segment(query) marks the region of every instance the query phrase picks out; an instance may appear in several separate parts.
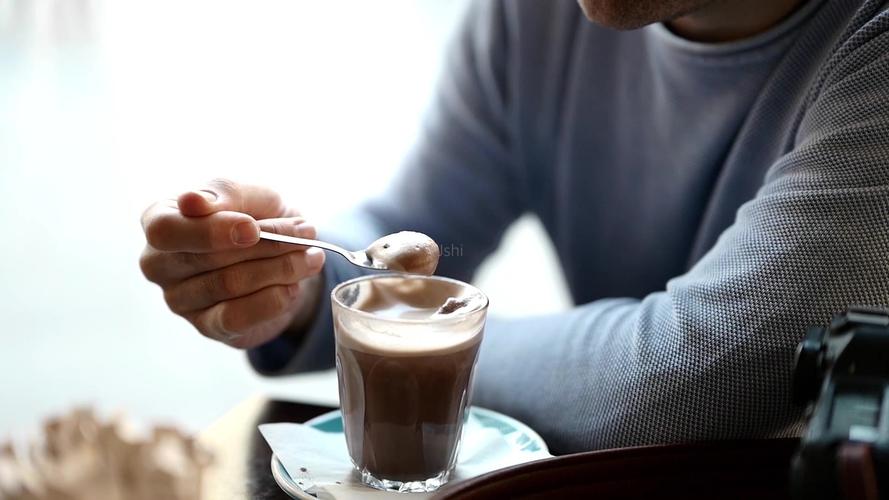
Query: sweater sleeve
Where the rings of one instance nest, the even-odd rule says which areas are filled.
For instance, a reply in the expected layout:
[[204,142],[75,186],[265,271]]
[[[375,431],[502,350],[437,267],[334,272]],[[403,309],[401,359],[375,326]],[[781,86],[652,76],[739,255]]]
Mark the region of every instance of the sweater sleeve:
[[479,363],[473,403],[506,412],[536,428],[556,452],[711,439],[781,436],[798,432],[802,412],[791,405],[791,379],[795,348],[807,326],[826,323],[832,314],[852,304],[889,306],[889,32],[886,13],[872,24],[865,43],[850,50],[822,81],[804,111],[792,150],[771,166],[758,195],[739,209],[735,220],[714,246],[690,271],[667,282],[665,289],[639,299],[596,300],[562,315],[488,323]]
[[[339,217],[319,234],[320,238],[337,242],[346,248],[362,248],[382,235],[404,230],[424,232],[441,245],[443,254],[436,274],[468,280],[482,260],[496,247],[506,229],[525,209],[525,189],[510,142],[510,97],[506,82],[507,40],[500,0],[472,2],[450,48],[441,78],[418,143],[412,150],[389,189],[380,196]],[[331,254],[324,272],[326,286],[314,324],[296,341],[281,337],[248,352],[248,360],[261,374],[272,375],[333,367],[334,351],[329,293],[338,283],[359,275],[360,271]]]

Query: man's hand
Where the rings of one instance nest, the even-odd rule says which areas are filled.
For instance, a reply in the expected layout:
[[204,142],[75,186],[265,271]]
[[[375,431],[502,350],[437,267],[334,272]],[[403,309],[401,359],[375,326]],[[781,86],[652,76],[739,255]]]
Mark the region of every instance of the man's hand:
[[250,348],[271,340],[300,318],[304,318],[317,300],[318,286],[306,286],[315,280],[302,281],[318,274],[324,263],[324,252],[318,249],[259,240],[259,230],[315,239],[317,231],[294,210],[286,208],[277,193],[265,188],[238,184],[225,180],[214,180],[206,189],[184,193],[177,198],[159,201],[148,208],[142,216],[142,225],[148,242],[139,262],[144,275],[163,289],[166,302],[172,311],[188,320],[205,336],[238,348]]

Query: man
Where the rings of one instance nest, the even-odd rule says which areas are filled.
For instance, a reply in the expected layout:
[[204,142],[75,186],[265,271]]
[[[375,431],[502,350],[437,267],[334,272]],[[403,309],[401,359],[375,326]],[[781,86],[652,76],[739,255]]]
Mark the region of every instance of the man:
[[[425,133],[390,191],[322,234],[357,249],[381,235],[406,228],[427,233],[442,244],[462,243],[464,257],[442,260],[439,273],[467,280],[496,245],[508,224],[527,211],[539,216],[554,242],[577,307],[563,315],[489,322],[478,366],[475,403],[511,414],[536,428],[556,452],[703,439],[780,436],[798,432],[800,412],[789,403],[793,352],[807,325],[822,323],[849,304],[889,305],[889,14],[885,0],[841,0],[581,0],[582,11],[570,0],[483,0],[474,4],[455,43]],[[333,285],[357,273],[340,259],[258,241],[258,228],[310,237],[317,233],[270,190],[221,182],[149,208],[143,218],[148,244],[141,262],[145,276],[161,285],[171,309],[189,319],[202,334],[248,350],[252,363],[261,373],[274,374],[331,367],[333,354],[328,292]]]

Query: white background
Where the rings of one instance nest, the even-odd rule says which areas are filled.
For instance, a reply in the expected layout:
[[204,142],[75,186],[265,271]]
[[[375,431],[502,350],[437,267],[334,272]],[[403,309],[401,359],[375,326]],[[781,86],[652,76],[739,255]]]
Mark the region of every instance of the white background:
[[[194,1],[0,0],[0,439],[74,404],[93,404],[105,410],[123,410],[144,420],[166,420],[197,430],[246,397],[258,393],[335,403],[335,384],[328,373],[269,381],[252,373],[242,353],[202,338],[185,322],[167,311],[159,290],[142,278],[137,263],[143,240],[138,216],[151,201],[191,188],[216,175],[273,186],[320,224],[341,206],[354,203],[382,188],[415,137],[441,63],[442,50],[465,6],[462,0],[307,1],[291,0]],[[486,263],[475,282],[490,295],[494,315],[533,314],[563,309],[569,304],[560,272],[536,221],[524,218],[511,230],[499,252]],[[528,289],[516,286],[516,273],[527,276]],[[383,175],[362,176],[371,169]]]

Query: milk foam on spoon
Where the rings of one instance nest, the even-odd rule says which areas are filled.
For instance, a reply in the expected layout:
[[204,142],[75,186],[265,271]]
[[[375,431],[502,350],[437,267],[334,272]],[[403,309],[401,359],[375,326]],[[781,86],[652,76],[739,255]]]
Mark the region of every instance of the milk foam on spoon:
[[378,239],[368,246],[365,252],[367,256],[376,267],[393,271],[427,275],[432,275],[436,270],[440,256],[440,250],[435,241],[425,234],[411,231],[401,231]]

